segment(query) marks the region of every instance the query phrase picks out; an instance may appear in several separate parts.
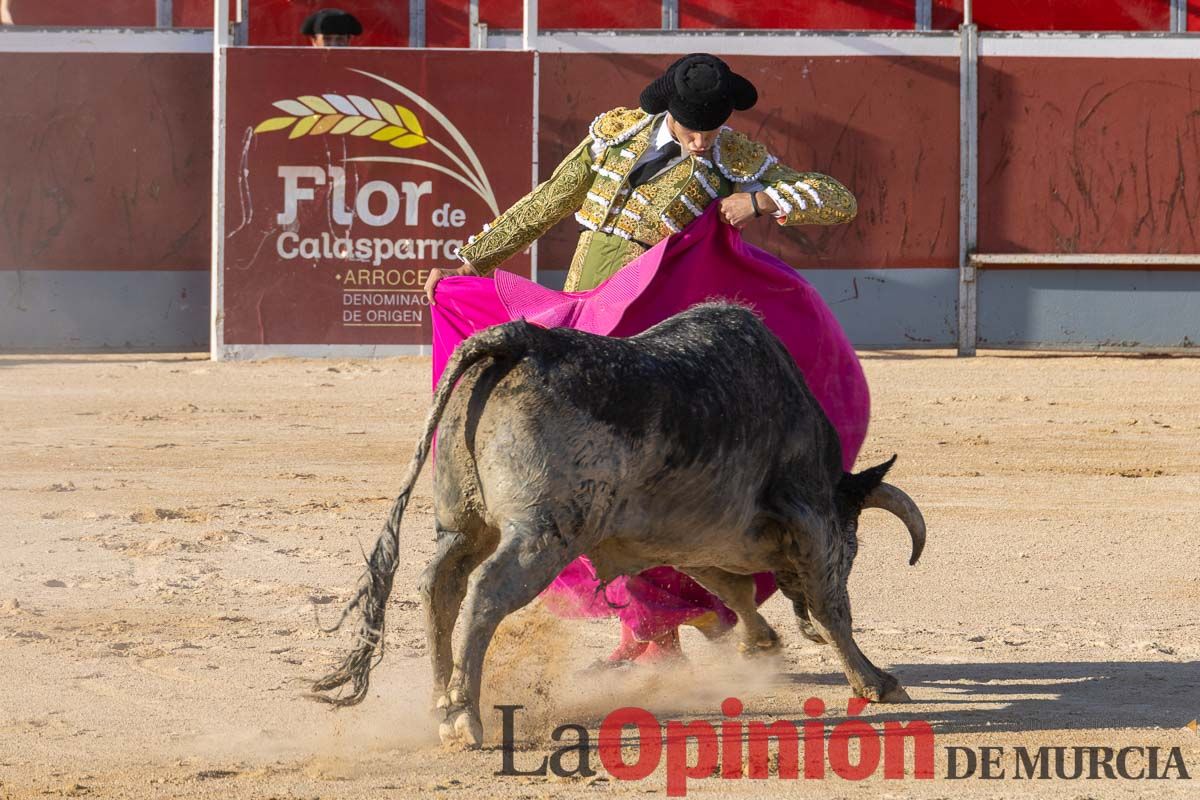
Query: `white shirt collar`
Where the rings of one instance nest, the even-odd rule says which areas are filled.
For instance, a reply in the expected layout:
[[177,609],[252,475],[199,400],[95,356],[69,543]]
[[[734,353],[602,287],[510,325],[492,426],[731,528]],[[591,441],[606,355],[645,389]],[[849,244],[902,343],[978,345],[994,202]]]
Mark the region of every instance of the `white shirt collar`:
[[675,141],[667,125],[667,116],[664,114],[659,124],[655,135],[654,146],[656,150],[661,149],[668,144]]

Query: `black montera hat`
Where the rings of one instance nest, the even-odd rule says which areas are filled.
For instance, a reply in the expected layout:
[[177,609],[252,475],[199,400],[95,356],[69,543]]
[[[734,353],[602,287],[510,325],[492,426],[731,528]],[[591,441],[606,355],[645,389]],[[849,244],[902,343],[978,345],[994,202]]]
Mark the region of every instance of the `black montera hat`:
[[668,67],[664,74],[649,84],[640,95],[640,107],[649,113],[669,111],[674,119],[691,130],[705,131],[717,129],[728,119],[733,110],[748,110],[757,102],[757,91],[749,80],[733,72],[725,62],[713,55],[698,53],[685,56]]
[[327,35],[357,36],[362,34],[362,26],[358,19],[348,12],[332,8],[324,8],[307,17],[302,26],[301,33],[306,36]]

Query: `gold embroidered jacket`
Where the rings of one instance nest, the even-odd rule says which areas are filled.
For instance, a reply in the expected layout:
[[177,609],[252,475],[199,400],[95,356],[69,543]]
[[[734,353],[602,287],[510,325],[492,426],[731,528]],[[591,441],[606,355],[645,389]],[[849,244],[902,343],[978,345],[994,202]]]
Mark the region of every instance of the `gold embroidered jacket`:
[[[632,191],[626,184],[630,172],[651,143],[651,137],[663,115],[651,115],[639,109],[616,108],[597,117],[590,126],[589,136],[569,153],[546,180],[467,241],[459,256],[486,275],[514,254],[522,251],[572,211],[585,230],[572,261],[572,273],[577,272],[593,239],[589,232],[613,234],[629,241],[629,259],[692,222],[714,199],[730,195],[737,184],[760,183],[782,213],[776,220],[781,224],[835,224],[851,221],[858,212],[855,197],[838,181],[821,173],[796,171],[778,162],[763,145],[730,128],[723,128],[711,151],[712,159],[690,156]],[[603,145],[598,155],[593,155],[597,141]],[[574,289],[573,282],[569,276],[567,290]]]

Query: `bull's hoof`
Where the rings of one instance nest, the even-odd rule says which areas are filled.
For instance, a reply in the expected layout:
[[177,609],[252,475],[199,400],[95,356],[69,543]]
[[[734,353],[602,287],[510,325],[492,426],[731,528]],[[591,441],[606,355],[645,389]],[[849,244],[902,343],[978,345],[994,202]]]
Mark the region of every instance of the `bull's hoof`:
[[782,643],[777,634],[771,630],[769,638],[763,638],[749,642],[743,641],[738,643],[738,650],[745,658],[756,658],[775,655],[781,651]]
[[886,703],[898,703],[911,702],[911,698],[902,686],[897,685],[885,693],[881,698],[879,702]]
[[439,726],[439,734],[442,744],[446,746],[456,746],[468,749],[477,749],[483,745],[483,732],[481,722],[469,709],[453,709],[448,712],[446,719]]
[[823,645],[828,644],[827,640],[819,633],[815,627],[809,620],[802,618],[798,618],[798,626],[803,636],[814,643]]
[[884,672],[883,679],[879,685],[864,686],[860,689],[855,687],[854,692],[856,696],[877,703],[895,703],[910,702],[911,698],[895,678]]
[[731,632],[735,626],[725,623],[715,612],[709,611],[687,623],[701,632],[709,642],[718,641]]

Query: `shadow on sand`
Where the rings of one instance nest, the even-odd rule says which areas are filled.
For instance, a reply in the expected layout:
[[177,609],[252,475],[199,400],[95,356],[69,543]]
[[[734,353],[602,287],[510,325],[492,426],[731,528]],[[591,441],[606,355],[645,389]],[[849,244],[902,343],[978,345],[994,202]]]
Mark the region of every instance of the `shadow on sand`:
[[[1079,662],[1023,662],[889,665],[885,667],[899,679],[915,700],[911,713],[906,705],[878,705],[870,711],[870,722],[922,719],[930,723],[938,734],[1020,732],[1044,730],[1095,730],[1119,728],[1179,729],[1200,715],[1200,662],[1083,661]],[[845,685],[843,675],[830,673],[821,675],[795,674],[784,678],[794,684]],[[797,696],[797,712],[804,698]],[[802,715],[792,714],[797,723]]]

